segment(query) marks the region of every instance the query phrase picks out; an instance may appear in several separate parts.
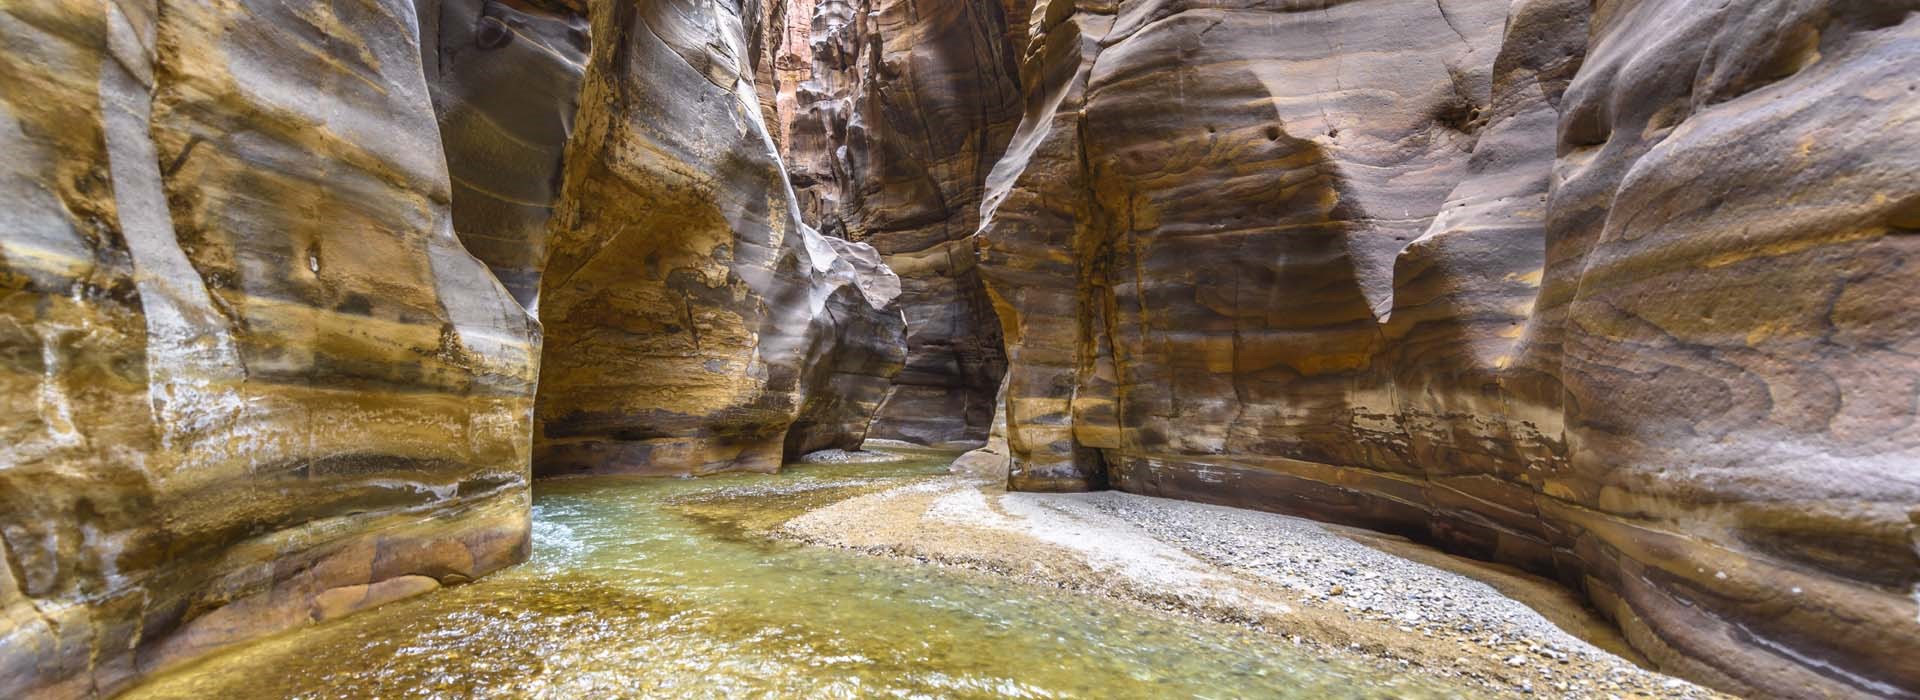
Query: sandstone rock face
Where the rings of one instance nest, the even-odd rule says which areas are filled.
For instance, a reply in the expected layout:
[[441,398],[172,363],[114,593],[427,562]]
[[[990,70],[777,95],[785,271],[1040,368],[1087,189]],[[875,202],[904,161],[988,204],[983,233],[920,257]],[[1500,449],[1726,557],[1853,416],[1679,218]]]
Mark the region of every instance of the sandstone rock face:
[[592,44],[557,209],[549,230],[548,260],[541,283],[541,316],[547,332],[536,422],[536,472],[543,474],[597,473],[698,474],[724,470],[769,471],[803,450],[858,447],[874,408],[901,362],[904,321],[891,305],[900,283],[868,246],[826,239],[802,224],[757,96],[749,37],[759,33],[757,3],[654,0],[595,3],[590,9]]
[[454,226],[464,246],[484,263],[526,309],[537,312],[540,277],[546,261],[547,226],[558,194],[563,153],[571,131],[590,39],[585,17],[560,7],[517,6],[495,0],[416,0],[424,48],[423,61],[439,123],[454,191]]
[[517,303],[456,240],[449,211],[451,192],[408,1],[314,4],[242,0],[224,3],[10,3],[0,16],[0,330],[0,697],[70,697],[111,693],[135,678],[236,641],[464,581],[526,557],[527,483],[537,330]]
[[1105,378],[1095,376],[1094,351],[1105,334],[1106,299],[1095,288],[1095,269],[1109,255],[1088,243],[1093,237],[1078,224],[1093,219],[1082,145],[1087,79],[1102,39],[1113,24],[1112,4],[1089,0],[1035,6],[1035,33],[1020,74],[1027,91],[1024,117],[1007,151],[991,173],[978,238],[981,269],[1001,321],[1009,360],[1000,409],[1010,456],[1010,488],[1026,490],[1078,490],[1107,485],[1094,442],[1082,442],[1074,434],[1103,428],[1098,415],[1079,421],[1075,405],[1087,409],[1091,400],[1104,404],[1106,433],[1113,433],[1110,346]]
[[993,413],[993,400],[1005,363],[993,313],[981,290],[973,244],[983,182],[1019,120],[1020,91],[1015,72],[1017,45],[1009,41],[1024,25],[1010,25],[1002,4],[975,0],[819,0],[788,5],[788,26],[807,26],[812,40],[806,51],[786,51],[779,60],[810,60],[808,76],[793,89],[794,107],[776,110],[785,121],[788,171],[807,219],[827,233],[872,244],[904,282],[900,303],[908,322],[909,357],[874,423],[873,436],[933,444],[984,441]]
[[784,157],[791,154],[792,133],[799,111],[799,87],[813,75],[812,28],[819,0],[768,0],[764,5],[757,38],[758,48],[755,53],[758,89],[764,119]]
[[1804,697],[1920,694],[1920,617],[1920,429],[1920,321],[1904,298],[1920,281],[1916,165],[1920,165],[1920,7],[1911,2],[1606,0],[1247,2],[1054,0],[1034,7],[1021,79],[1027,106],[1018,133],[990,177],[979,237],[982,271],[1007,337],[1009,364],[1005,404],[1012,487],[1037,490],[1114,487],[1295,513],[1398,532],[1554,576],[1584,591],[1659,665],[1738,692]]

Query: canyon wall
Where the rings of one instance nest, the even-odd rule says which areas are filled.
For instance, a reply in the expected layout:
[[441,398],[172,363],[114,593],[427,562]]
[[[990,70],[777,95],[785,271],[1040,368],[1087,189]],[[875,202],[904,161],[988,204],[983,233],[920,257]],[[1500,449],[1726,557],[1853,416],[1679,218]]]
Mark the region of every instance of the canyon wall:
[[1024,14],[1011,23],[1002,4],[972,0],[786,0],[773,22],[787,28],[784,43],[768,47],[783,73],[768,89],[781,127],[788,172],[807,220],[831,235],[872,244],[902,280],[900,304],[907,317],[909,356],[878,412],[872,436],[930,444],[983,442],[993,417],[993,399],[1005,366],[996,319],[981,290],[973,241],[984,178],[1000,155],[1020,117],[1020,91],[1015,71]]
[[1920,524],[1920,321],[1906,297],[1919,287],[1920,3],[1904,1],[1432,0],[1050,0],[1034,8],[1021,76],[1026,112],[983,197],[979,267],[1003,326],[1009,361],[1004,405],[1012,488],[1038,490],[1118,489],[1286,512],[1394,532],[1555,577],[1583,591],[1659,666],[1737,692],[1798,697],[1915,695],[1920,689]]
[[537,316],[541,276],[546,264],[548,226],[558,199],[564,152],[573,127],[591,35],[581,9],[558,3],[512,5],[494,0],[414,0],[421,32],[422,62],[438,119],[454,194],[454,227],[464,246],[487,266],[525,309]]
[[528,546],[528,466],[538,331],[521,308],[455,237],[449,210],[451,191],[408,2],[386,0],[337,6],[278,3],[24,2],[0,8],[0,258],[0,594],[0,696],[67,697],[109,694],[135,678],[229,643],[467,580],[525,558]]
[[893,303],[901,284],[867,245],[823,237],[802,223],[756,93],[753,36],[765,41],[757,2],[629,1],[592,3],[589,14],[593,40],[549,236],[539,304],[546,335],[536,419],[535,470],[542,475],[589,473],[699,474],[725,470],[771,471],[799,452],[830,447],[857,448],[901,361],[904,324]]
[[527,557],[530,472],[766,470],[805,450],[856,447],[906,355],[899,283],[870,246],[822,237],[803,226],[759,113],[745,46],[758,3],[594,2],[557,1],[377,0],[361,3],[44,2],[0,8],[0,320],[0,697],[84,697],[110,694],[139,678],[232,643],[466,581]]

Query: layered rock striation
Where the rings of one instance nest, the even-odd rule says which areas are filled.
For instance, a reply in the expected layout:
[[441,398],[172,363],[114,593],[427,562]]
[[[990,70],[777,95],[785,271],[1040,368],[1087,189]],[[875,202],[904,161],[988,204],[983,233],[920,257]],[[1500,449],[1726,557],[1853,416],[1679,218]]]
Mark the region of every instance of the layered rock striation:
[[573,137],[569,140],[541,285],[541,317],[547,332],[537,413],[535,470],[542,475],[589,473],[700,474],[726,470],[770,471],[805,450],[859,447],[875,408],[901,365],[904,324],[893,303],[901,284],[867,245],[825,238],[802,223],[756,92],[752,45],[759,13],[741,3],[656,0],[596,3],[590,8],[592,42]]
[[907,317],[909,356],[873,423],[874,436],[930,444],[982,442],[993,417],[993,399],[1005,366],[997,324],[977,274],[973,239],[985,177],[1000,156],[1020,116],[1016,36],[1024,36],[1024,26],[999,3],[974,0],[794,0],[785,7],[785,26],[805,29],[809,41],[802,49],[791,38],[774,60],[789,71],[776,87],[789,174],[806,219],[829,234],[873,245],[902,280],[900,304]]
[[591,37],[585,16],[563,4],[506,3],[495,0],[415,0],[422,37],[423,63],[438,119],[454,193],[453,213],[456,232],[467,249],[485,263],[521,305],[537,316],[541,276],[546,265],[548,228],[559,193],[564,152],[573,127]]
[[1398,532],[1556,577],[1581,590],[1660,666],[1739,692],[1804,697],[1920,694],[1913,658],[1920,649],[1920,429],[1920,323],[1903,298],[1917,283],[1920,134],[1920,8],[1909,2],[1603,0],[1248,2],[1054,0],[1035,7],[1021,77],[1027,107],[1018,131],[990,177],[979,237],[982,272],[1008,341],[1006,416],[1011,486],[1031,490],[1119,489],[1281,511]]
[[528,469],[538,330],[517,303],[454,236],[451,193],[409,2],[389,0],[336,6],[277,3],[12,3],[0,12],[0,212],[0,555],[0,696],[69,697],[110,694],[132,680],[233,642],[471,579],[527,556]]

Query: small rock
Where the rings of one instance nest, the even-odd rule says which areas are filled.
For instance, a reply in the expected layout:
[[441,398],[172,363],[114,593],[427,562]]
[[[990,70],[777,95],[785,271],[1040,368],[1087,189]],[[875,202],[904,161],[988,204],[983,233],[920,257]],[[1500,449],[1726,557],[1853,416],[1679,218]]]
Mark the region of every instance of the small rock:
[[1344,594],[1346,590],[1343,585],[1335,584],[1328,591],[1328,596],[1339,596]]

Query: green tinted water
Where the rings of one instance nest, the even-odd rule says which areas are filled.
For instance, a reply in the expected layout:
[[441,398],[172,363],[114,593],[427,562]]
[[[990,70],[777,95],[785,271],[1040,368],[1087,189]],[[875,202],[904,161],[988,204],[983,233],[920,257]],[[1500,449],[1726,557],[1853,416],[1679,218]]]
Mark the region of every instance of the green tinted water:
[[726,476],[695,480],[593,478],[541,483],[536,490],[533,560],[479,581],[247,645],[157,679],[128,695],[137,698],[796,697],[1436,697],[1457,695],[1408,677],[1317,660],[1293,645],[1235,626],[1195,621],[974,574],[769,540],[750,533],[840,489],[883,486],[942,471],[948,456],[928,453],[906,461],[874,465],[799,466],[777,476]]

